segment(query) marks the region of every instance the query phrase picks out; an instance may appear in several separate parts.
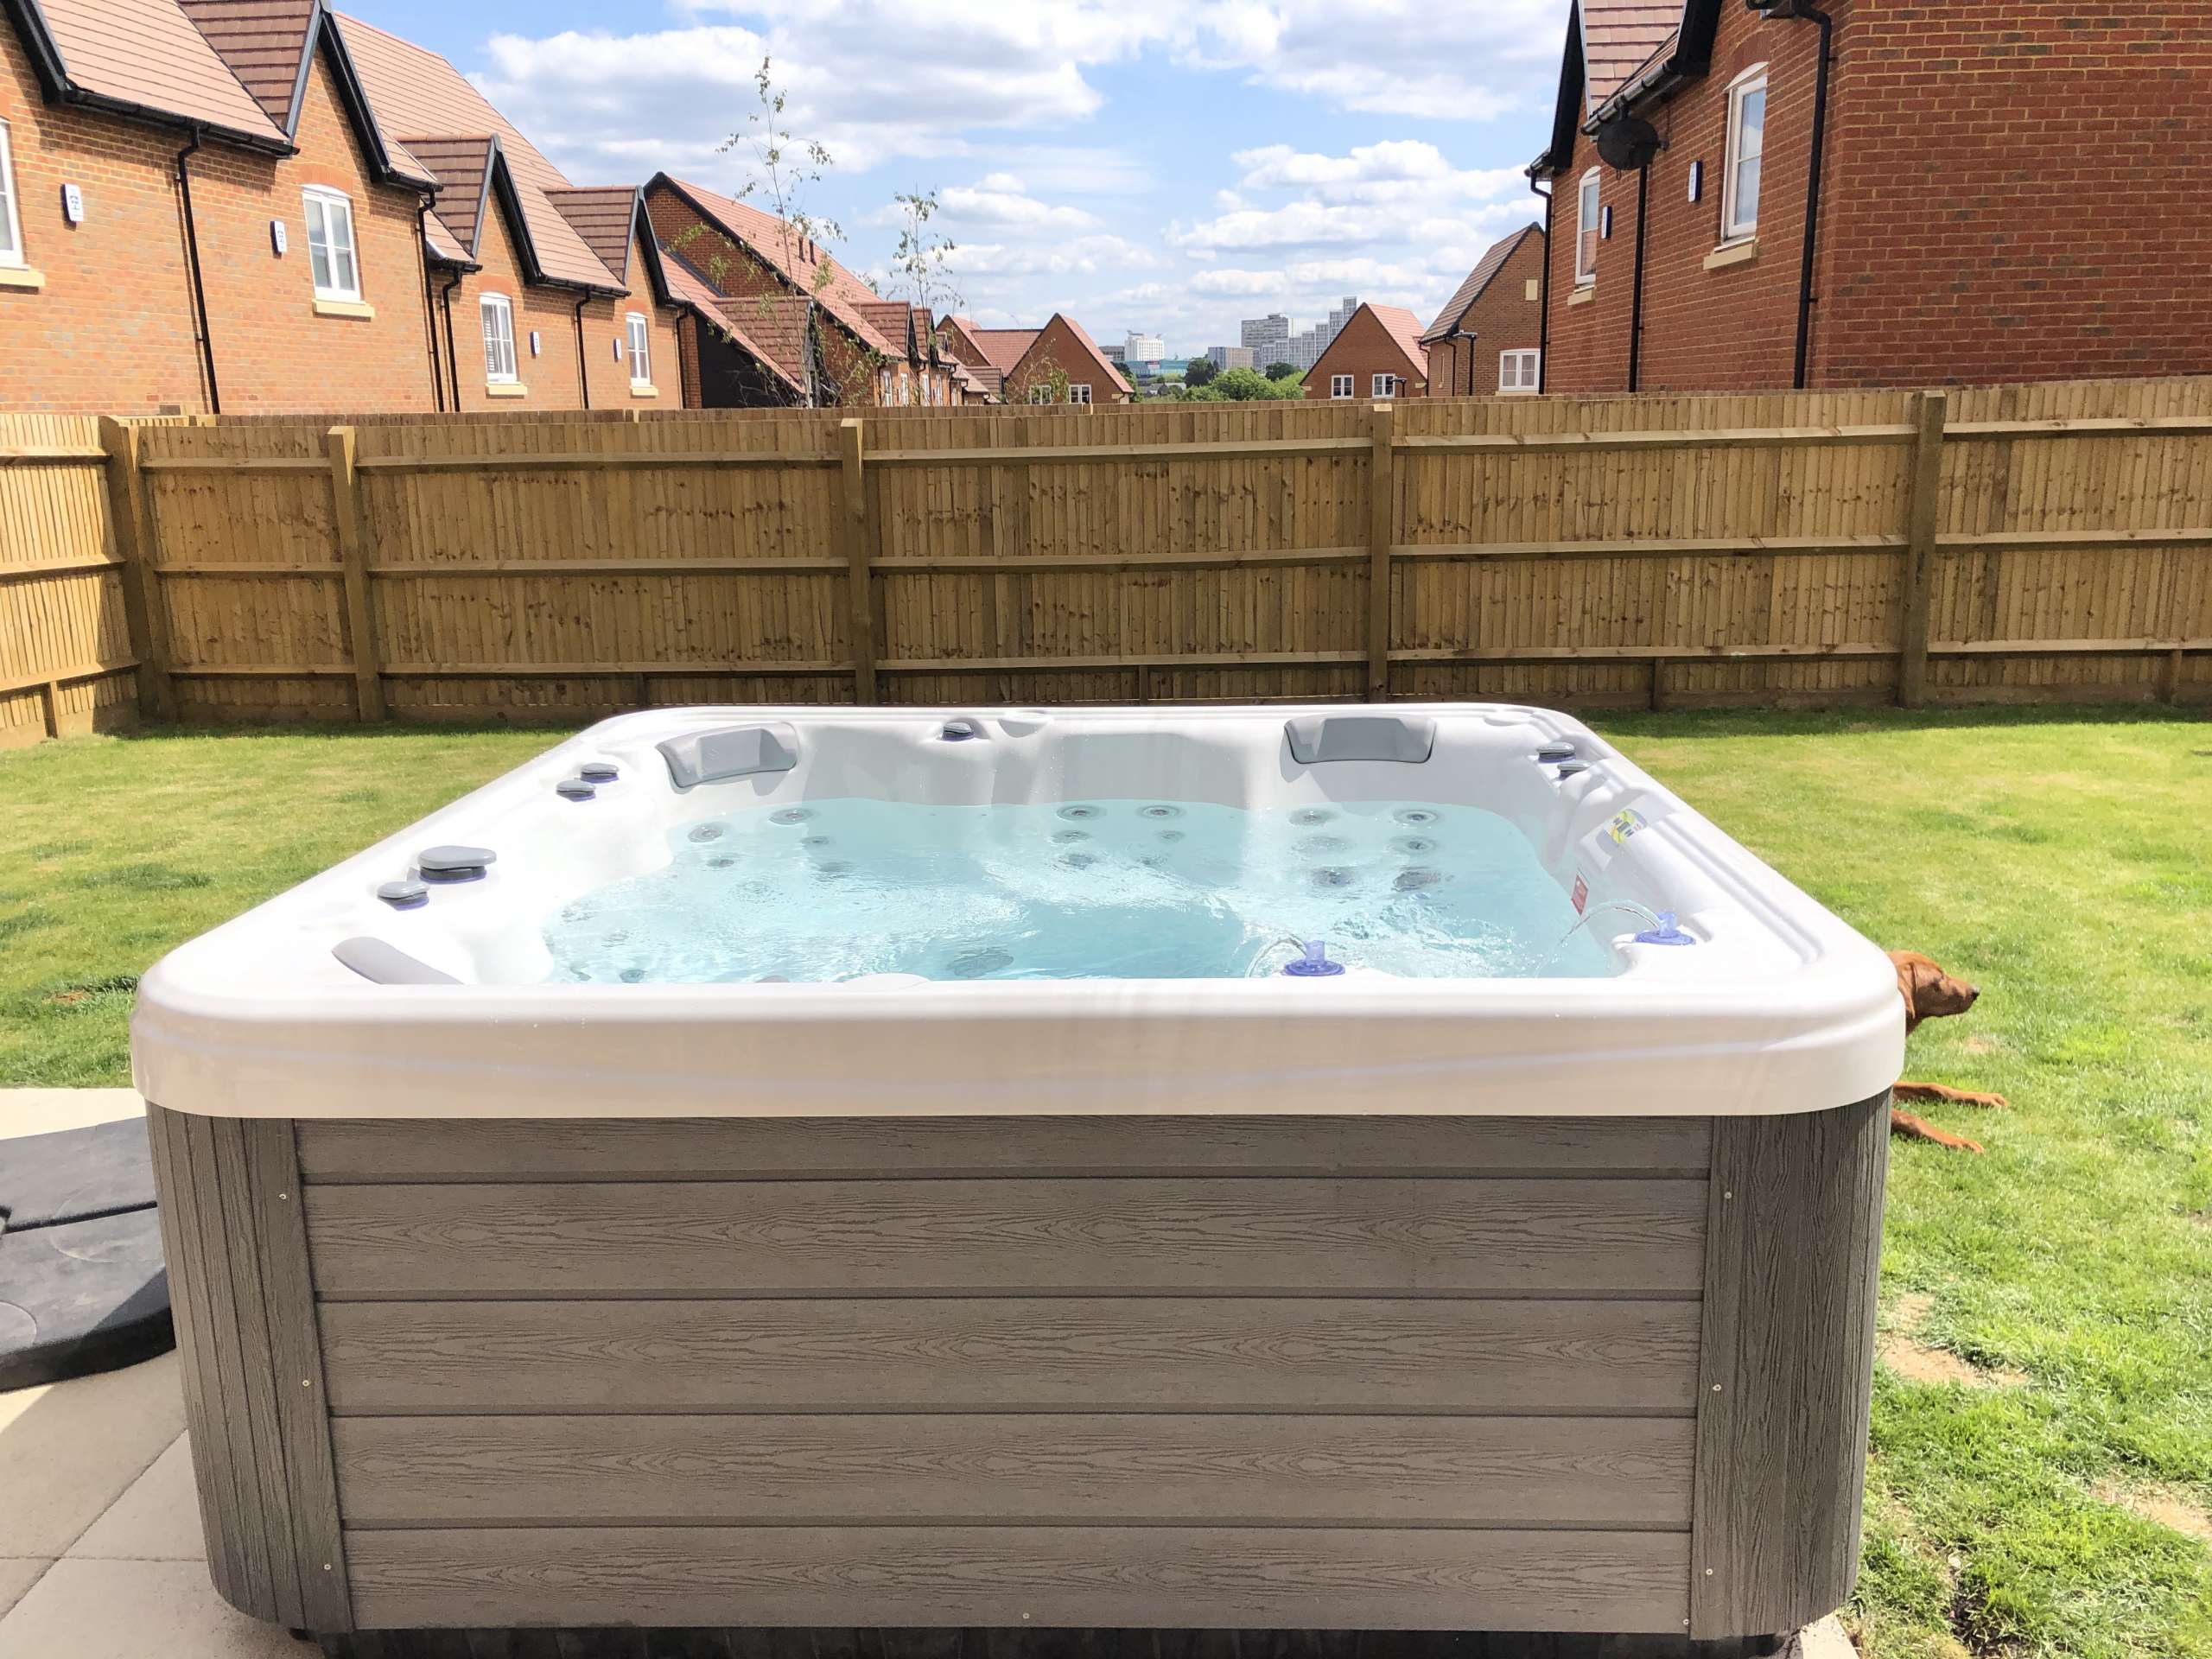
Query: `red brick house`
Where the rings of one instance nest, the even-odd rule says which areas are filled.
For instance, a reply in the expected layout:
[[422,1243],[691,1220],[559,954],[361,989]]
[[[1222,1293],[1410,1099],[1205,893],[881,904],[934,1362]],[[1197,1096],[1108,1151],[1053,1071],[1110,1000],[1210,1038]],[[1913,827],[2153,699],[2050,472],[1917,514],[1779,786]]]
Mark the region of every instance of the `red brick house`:
[[1008,404],[1085,404],[1130,402],[1135,395],[1126,379],[1076,320],[1057,312],[1038,329],[985,329],[971,331],[976,342],[1001,373],[1001,397]]
[[935,328],[940,356],[952,370],[963,404],[982,404],[999,401],[1004,372],[993,362],[977,342],[976,324],[963,315],[950,315],[938,321]]
[[[516,377],[526,404],[553,407],[660,394],[650,365],[674,361],[674,318],[648,254],[613,271],[543,194],[569,184],[441,58],[302,0],[16,0],[0,28],[0,319],[10,346],[0,358],[0,408],[118,413],[425,410],[495,404],[482,331],[472,312],[456,344],[444,327],[439,285],[454,276],[508,293],[520,331],[554,340],[563,369]],[[437,166],[410,151],[406,136],[422,136]],[[648,375],[631,374],[642,335]],[[469,227],[461,237],[442,219],[448,212]],[[604,227],[606,201],[584,210]]]
[[1427,396],[1430,373],[1420,321],[1414,313],[1402,308],[1363,302],[1306,374],[1302,390],[1306,399],[1373,399]]
[[1541,296],[1545,236],[1541,227],[1531,225],[1516,231],[1488,249],[1421,337],[1429,378],[1428,395],[1439,397],[1534,393],[1541,384]]
[[1977,0],[1971,7],[1900,0],[1579,0],[1571,11],[1551,142],[1529,170],[1550,188],[1543,389],[1572,392],[1929,385],[2212,372],[2212,216],[2199,203],[2212,161],[2212,10],[2124,0]]
[[683,351],[699,360],[706,407],[784,400],[761,390],[774,385],[798,388],[797,401],[822,406],[871,407],[952,403],[957,378],[939,357],[927,313],[903,302],[887,301],[791,224],[750,205],[662,173],[644,189],[648,215],[664,254],[689,283],[713,296],[727,332],[702,312],[688,321]]

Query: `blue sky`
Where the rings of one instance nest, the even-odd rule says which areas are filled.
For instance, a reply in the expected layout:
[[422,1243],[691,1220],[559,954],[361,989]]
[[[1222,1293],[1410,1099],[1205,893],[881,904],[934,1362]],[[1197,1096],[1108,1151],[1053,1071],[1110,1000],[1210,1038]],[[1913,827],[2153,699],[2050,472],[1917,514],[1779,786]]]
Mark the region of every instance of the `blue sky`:
[[1311,323],[1346,294],[1410,307],[1426,322],[1488,244],[1535,215],[1521,169],[1545,142],[1567,0],[1479,0],[1457,6],[1393,0],[649,0],[624,13],[557,0],[455,5],[424,0],[352,0],[349,10],[448,54],[578,183],[635,181],[659,168],[732,192],[747,178],[746,151],[715,153],[756,105],[752,77],[765,51],[789,98],[785,123],[797,137],[826,143],[835,162],[804,205],[843,226],[837,257],[864,274],[883,275],[896,234],[891,200],[900,190],[937,189],[962,308],[988,324],[1035,323],[1064,308],[1107,342],[1139,326],[1164,333],[1173,355],[1235,340],[1237,319],[1278,309]]

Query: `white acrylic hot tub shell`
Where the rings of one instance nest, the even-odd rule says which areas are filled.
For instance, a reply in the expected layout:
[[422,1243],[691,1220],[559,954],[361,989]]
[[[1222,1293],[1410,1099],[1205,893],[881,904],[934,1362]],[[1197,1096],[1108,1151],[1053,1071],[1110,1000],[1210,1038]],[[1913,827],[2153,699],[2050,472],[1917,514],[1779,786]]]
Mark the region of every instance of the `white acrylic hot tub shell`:
[[[1885,956],[1568,716],[1514,706],[1390,704],[1384,708],[1019,710],[722,708],[656,711],[603,722],[429,818],[171,953],[143,980],[132,1031],[138,1089],[169,1109],[234,1117],[1294,1114],[1724,1115],[1817,1110],[1879,1095],[1902,1065],[1903,1007]],[[1677,912],[1702,942],[1689,949],[1621,944],[1622,972],[1598,979],[1070,981],[609,986],[543,982],[542,920],[576,894],[665,861],[669,830],[747,804],[849,797],[948,802],[1165,798],[1260,806],[1373,798],[1478,805],[1514,819],[1562,886]],[[787,721],[801,741],[797,768],[677,791],[654,744],[681,732]],[[1282,731],[1294,716],[1357,712],[1435,720],[1436,750],[1427,764],[1293,762]],[[416,853],[442,842],[490,846],[499,858],[484,881],[433,888],[427,907],[397,912],[374,897],[378,883],[412,874]],[[340,939],[378,938],[463,983],[372,984],[330,955]],[[594,758],[616,760],[623,778],[588,803],[561,800],[552,785]],[[1572,740],[1592,769],[1564,782],[1533,753],[1548,740]],[[973,721],[977,741],[944,743],[947,718]],[[1623,939],[1638,925],[1618,912],[1592,925]],[[1624,841],[1607,830],[1624,810],[1643,821]]]

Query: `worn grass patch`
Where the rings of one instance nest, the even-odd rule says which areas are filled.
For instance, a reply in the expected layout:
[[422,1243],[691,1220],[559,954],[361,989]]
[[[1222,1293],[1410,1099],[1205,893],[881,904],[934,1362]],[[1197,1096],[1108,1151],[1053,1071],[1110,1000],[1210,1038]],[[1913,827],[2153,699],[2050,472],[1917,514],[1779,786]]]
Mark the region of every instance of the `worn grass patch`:
[[[1911,1076],[2011,1096],[2007,1113],[1928,1105],[1923,1115],[1988,1145],[1981,1159],[1895,1142],[1884,1266],[1883,1328],[1891,1353],[1938,1356],[1966,1376],[1912,1376],[1912,1365],[1878,1366],[1864,1564],[1850,1621],[1870,1659],[2212,1659],[2212,1550],[2184,1524],[2212,1503],[2212,728],[2201,721],[2126,712],[1872,713],[1623,717],[1603,724],[1625,749],[1738,837],[1885,946],[1922,949],[1985,988],[1970,1016],[1929,1024],[1912,1039]],[[0,755],[0,1082],[106,1084],[126,1081],[130,986],[160,952],[497,775],[554,740],[543,733],[409,731],[183,734],[73,741]]]

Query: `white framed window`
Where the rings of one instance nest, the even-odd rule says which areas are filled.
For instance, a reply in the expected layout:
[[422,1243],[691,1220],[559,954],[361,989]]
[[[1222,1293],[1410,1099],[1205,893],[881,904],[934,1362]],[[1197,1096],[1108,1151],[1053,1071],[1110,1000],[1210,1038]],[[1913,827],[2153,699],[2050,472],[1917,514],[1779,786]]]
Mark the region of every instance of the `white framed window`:
[[1539,390],[1541,353],[1534,349],[1501,351],[1499,360],[1498,391],[1502,393],[1533,393]]
[[26,264],[10,140],[10,124],[0,120],[0,266],[22,267]]
[[1765,109],[1768,84],[1766,65],[1758,65],[1745,72],[1729,86],[1722,199],[1722,240],[1742,240],[1756,234]]
[[629,313],[626,316],[631,383],[637,386],[649,385],[652,382],[648,319],[643,314]]
[[1331,380],[1330,396],[1333,398],[1351,398],[1353,395],[1354,376],[1347,374],[1332,374]]
[[1376,373],[1370,376],[1370,397],[1376,398],[1383,398],[1396,396],[1401,391],[1404,384],[1402,378],[1394,374]]
[[1578,284],[1594,283],[1601,222],[1599,169],[1593,167],[1583,174],[1579,188],[1575,277]]
[[321,187],[308,187],[302,192],[315,295],[320,299],[358,301],[361,298],[351,201],[343,194]]
[[1034,405],[1046,404],[1052,401],[1052,389],[1049,384],[1039,384],[1030,386],[1028,401]]
[[513,384],[518,380],[512,304],[507,296],[487,294],[480,296],[480,310],[484,343],[486,381],[494,384]]
[[1068,401],[1071,404],[1088,405],[1092,403],[1092,389],[1089,383],[1071,384],[1068,391]]

